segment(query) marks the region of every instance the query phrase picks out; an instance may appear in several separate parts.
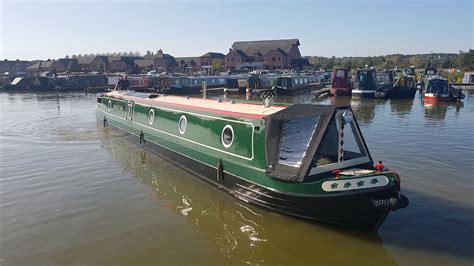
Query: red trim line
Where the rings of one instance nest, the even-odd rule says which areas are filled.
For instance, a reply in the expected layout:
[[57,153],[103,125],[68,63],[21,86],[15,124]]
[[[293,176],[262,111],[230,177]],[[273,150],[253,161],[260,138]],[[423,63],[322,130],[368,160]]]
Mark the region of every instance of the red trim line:
[[450,98],[439,97],[433,96],[434,97],[430,96],[425,96],[424,95],[423,100],[428,101],[450,101]]

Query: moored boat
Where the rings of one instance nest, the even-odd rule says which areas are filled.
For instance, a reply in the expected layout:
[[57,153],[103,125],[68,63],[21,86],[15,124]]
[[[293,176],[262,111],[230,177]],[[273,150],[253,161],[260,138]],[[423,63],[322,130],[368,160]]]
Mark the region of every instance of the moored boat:
[[390,71],[383,71],[377,74],[377,87],[376,91],[374,95],[375,98],[408,99],[412,99],[416,93],[416,80],[414,74],[414,68],[412,68],[402,70]]
[[424,101],[458,101],[462,100],[465,96],[462,92],[462,90],[451,87],[446,79],[440,76],[436,75],[431,76],[427,77],[424,83],[424,87],[422,93]]
[[2,88],[3,91],[16,92],[29,92],[33,91],[38,92],[54,91],[55,89],[56,83],[55,79],[50,77],[34,76],[18,76],[20,77],[15,77],[12,81],[4,85]]
[[345,68],[336,68],[333,70],[332,77],[332,84],[330,90],[330,94],[333,95],[351,95],[353,87],[353,84],[350,75],[349,69]]
[[59,75],[56,80],[56,89],[59,91],[78,91],[82,90],[95,91],[104,91],[111,88],[115,86],[116,82],[112,84],[109,83],[109,78],[105,75],[101,74],[93,75],[86,75],[82,74],[78,75],[73,75],[67,74],[69,75]]
[[352,94],[353,96],[373,98],[376,90],[377,89],[377,85],[376,80],[377,82],[376,72],[374,68],[369,68],[371,69],[358,69],[356,72],[354,89],[352,90]]
[[306,93],[319,88],[318,77],[313,75],[284,75],[277,78],[276,83],[275,90],[276,94],[281,95],[294,95]]
[[179,77],[172,77],[171,82],[171,86],[160,91],[167,94],[179,95],[183,95],[200,94],[202,90],[203,83],[205,83],[207,88],[215,88],[224,87],[226,83],[225,77],[217,76],[183,76]]
[[110,92],[98,96],[97,117],[104,126],[113,126],[126,132],[129,138],[157,152],[170,161],[191,172],[213,185],[244,201],[288,215],[356,228],[376,230],[383,222],[390,211],[405,207],[408,203],[407,198],[400,194],[400,179],[398,174],[385,168],[381,162],[375,166],[350,107],[309,105],[305,104],[265,106],[260,104],[230,101],[203,99],[131,92]]

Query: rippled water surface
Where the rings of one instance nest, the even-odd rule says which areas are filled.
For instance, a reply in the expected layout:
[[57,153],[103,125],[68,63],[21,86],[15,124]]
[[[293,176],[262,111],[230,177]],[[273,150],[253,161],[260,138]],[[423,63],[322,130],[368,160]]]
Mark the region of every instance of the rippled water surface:
[[468,94],[463,103],[430,105],[422,103],[417,94],[414,100],[379,100],[347,98],[315,98],[311,95],[277,99],[292,102],[352,105],[374,159],[383,160],[387,166],[400,172],[403,192],[410,200],[409,208],[391,213],[377,233],[354,231],[322,225],[273,213],[244,203],[213,188],[163,159],[124,138],[121,133],[98,125],[95,117],[96,95],[72,94],[0,94],[0,265],[291,265],[473,265],[474,259],[474,94]]

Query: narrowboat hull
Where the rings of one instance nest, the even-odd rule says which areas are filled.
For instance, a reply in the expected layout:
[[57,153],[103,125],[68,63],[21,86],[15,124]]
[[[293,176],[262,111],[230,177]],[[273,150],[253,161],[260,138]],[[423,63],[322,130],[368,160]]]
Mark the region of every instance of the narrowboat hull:
[[375,92],[375,90],[361,90],[355,89],[353,90],[352,91],[352,96],[359,97],[370,98],[374,98]]
[[[189,172],[213,186],[241,200],[282,214],[315,221],[330,225],[338,225],[351,228],[365,230],[378,230],[388,215],[391,209],[377,208],[374,204],[374,200],[398,200],[400,196],[399,189],[395,183],[387,187],[378,188],[328,197],[308,194],[289,193],[257,184],[227,172],[219,179],[216,174],[217,168],[197,161],[185,155],[176,152],[164,146],[151,141],[146,141],[140,144],[140,136],[117,124],[113,123],[113,127],[126,133],[126,138],[130,141],[142,146],[175,165]],[[102,118],[102,113],[98,113],[98,120]]]
[[388,99],[388,98],[393,99],[413,99],[416,93],[416,88],[412,88],[403,86],[399,86],[393,87],[389,84],[388,86],[377,89],[377,90],[374,95],[375,98]]
[[[407,203],[403,201],[399,192],[398,176],[390,172],[371,172],[367,174],[351,176],[340,179],[330,173],[319,179],[311,179],[301,182],[289,182],[271,176],[267,171],[266,151],[263,144],[267,142],[265,137],[266,127],[270,128],[271,122],[258,112],[248,112],[257,109],[267,113],[277,114],[288,107],[279,106],[264,108],[259,105],[237,104],[232,101],[227,102],[170,96],[146,95],[133,92],[115,93],[106,94],[98,98],[97,118],[104,127],[113,127],[125,132],[127,138],[155,152],[171,162],[203,179],[203,180],[241,200],[284,214],[312,220],[366,230],[376,230],[383,222],[391,210],[405,207]],[[232,131],[231,143],[226,143],[229,139],[224,137],[228,128]],[[209,109],[220,106],[224,108],[220,109]]]
[[319,85],[317,84],[306,84],[308,85],[296,86],[290,88],[279,86],[275,86],[275,91],[277,95],[287,96],[298,95],[308,93],[312,91],[313,90],[317,89]]

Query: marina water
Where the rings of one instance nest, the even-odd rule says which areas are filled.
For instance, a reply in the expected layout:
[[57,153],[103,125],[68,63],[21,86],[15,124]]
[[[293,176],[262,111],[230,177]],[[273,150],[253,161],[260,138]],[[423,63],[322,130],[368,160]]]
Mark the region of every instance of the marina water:
[[474,238],[474,94],[467,91],[464,103],[424,104],[417,94],[413,100],[381,100],[344,97],[332,98],[317,98],[308,95],[276,99],[287,102],[352,105],[374,160],[383,160],[386,166],[401,173],[402,191],[411,200],[408,208],[391,213],[377,233],[356,231],[315,223],[278,214],[247,204],[211,187],[162,158],[123,138],[120,132],[102,126],[95,118],[96,98],[93,94],[0,94],[0,265],[277,265],[472,265]]

